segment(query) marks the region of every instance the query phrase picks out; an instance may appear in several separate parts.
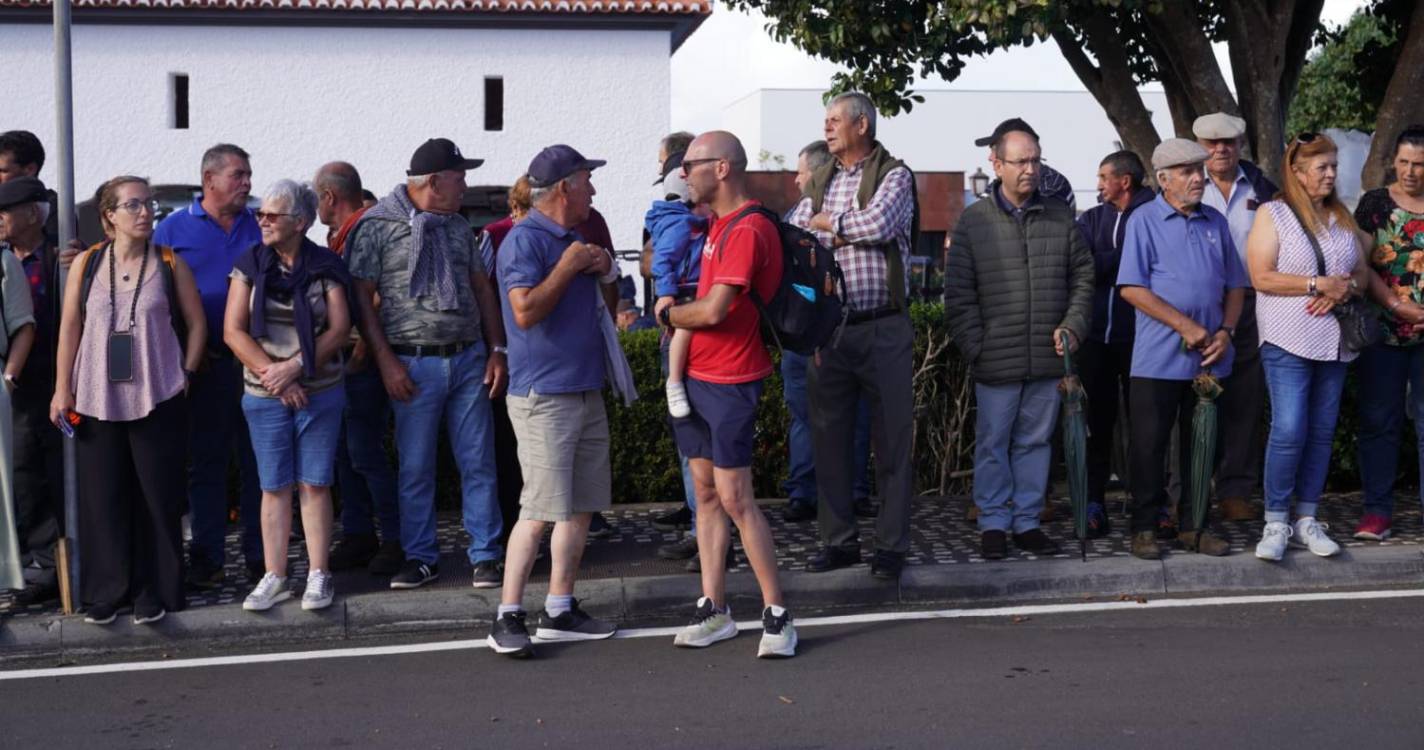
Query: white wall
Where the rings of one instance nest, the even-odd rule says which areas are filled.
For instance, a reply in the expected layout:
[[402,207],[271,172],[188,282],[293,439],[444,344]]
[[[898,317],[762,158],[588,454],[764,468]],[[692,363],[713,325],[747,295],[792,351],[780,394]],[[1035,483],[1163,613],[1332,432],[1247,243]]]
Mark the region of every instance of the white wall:
[[[879,120],[878,134],[887,149],[919,171],[961,171],[968,175],[979,167],[992,177],[987,148],[974,146],[974,139],[990,134],[1000,121],[1019,115],[1039,132],[1045,161],[1068,176],[1076,191],[1080,210],[1096,204],[1096,173],[1102,157],[1117,149],[1117,135],[1097,102],[1085,91],[921,91],[926,100],[907,114]],[[727,107],[722,117],[729,126],[755,120],[756,132],[742,135],[749,154],[755,155],[762,149],[785,156],[793,168],[795,156],[806,143],[823,137],[824,108],[819,89],[763,89]],[[1142,93],[1160,134],[1170,136],[1173,128],[1163,93]]]
[[[658,140],[668,131],[669,39],[666,31],[488,30],[101,26],[82,24],[73,29],[76,192],[86,198],[105,178],[132,172],[162,183],[198,183],[201,152],[218,141],[234,142],[253,153],[254,194],[283,176],[307,181],[326,160],[343,159],[357,165],[368,188],[381,196],[402,180],[411,152],[428,137],[452,138],[467,156],[487,159],[467,177],[470,184],[511,184],[541,147],[565,141],[590,157],[609,160],[595,175],[595,206],[606,215],[618,248],[636,248],[655,176]],[[54,141],[51,31],[47,25],[0,25],[0,70],[6,70],[6,88],[0,98],[0,130],[20,128],[34,131],[50,150]],[[169,74],[188,73],[191,83],[190,130],[170,129]],[[483,78],[502,75],[505,89],[504,131],[483,131]],[[40,176],[47,181],[54,175],[50,162]]]

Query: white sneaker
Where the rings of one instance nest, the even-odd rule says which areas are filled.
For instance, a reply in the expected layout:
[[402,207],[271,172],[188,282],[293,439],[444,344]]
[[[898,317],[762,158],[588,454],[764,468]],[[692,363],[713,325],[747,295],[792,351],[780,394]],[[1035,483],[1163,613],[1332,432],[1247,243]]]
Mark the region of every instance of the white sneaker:
[[1295,522],[1293,546],[1305,548],[1317,556],[1327,557],[1340,553],[1340,546],[1325,533],[1328,525],[1320,523],[1313,517],[1301,517]]
[[316,610],[325,608],[331,605],[334,597],[334,588],[331,576],[327,572],[317,569],[309,571],[300,607],[304,610]]
[[709,646],[716,642],[736,637],[738,630],[732,618],[729,607],[720,612],[716,610],[711,600],[706,597],[700,597],[693,622],[676,634],[674,644],[679,647],[694,648],[701,648]]
[[291,597],[291,592],[286,588],[286,577],[267,572],[243,602],[243,609],[250,611],[266,611],[274,605]]
[[758,658],[785,658],[794,657],[798,639],[789,611],[784,609],[780,616],[773,615],[771,607],[765,607],[763,614],[763,634],[759,645]]
[[684,383],[680,381],[667,380],[666,391],[669,412],[673,418],[685,418],[691,414],[690,404],[688,400]]
[[1294,534],[1292,527],[1283,522],[1273,521],[1267,523],[1263,531],[1262,537],[1255,550],[1255,556],[1261,560],[1276,561],[1281,560],[1288,545],[1289,540]]

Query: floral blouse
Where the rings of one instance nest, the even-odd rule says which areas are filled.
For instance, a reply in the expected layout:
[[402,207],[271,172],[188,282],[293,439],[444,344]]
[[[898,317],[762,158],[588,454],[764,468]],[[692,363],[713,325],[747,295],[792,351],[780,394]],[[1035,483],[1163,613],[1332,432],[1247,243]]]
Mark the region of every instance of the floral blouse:
[[[1370,257],[1372,267],[1398,297],[1418,303],[1424,303],[1424,214],[1411,212],[1397,205],[1386,187],[1369,191],[1362,196],[1355,212],[1355,218],[1360,228],[1372,237],[1375,246]],[[1385,343],[1397,346],[1413,346],[1424,342],[1424,336],[1414,333],[1410,324],[1396,319],[1388,310],[1380,309],[1386,329]]]

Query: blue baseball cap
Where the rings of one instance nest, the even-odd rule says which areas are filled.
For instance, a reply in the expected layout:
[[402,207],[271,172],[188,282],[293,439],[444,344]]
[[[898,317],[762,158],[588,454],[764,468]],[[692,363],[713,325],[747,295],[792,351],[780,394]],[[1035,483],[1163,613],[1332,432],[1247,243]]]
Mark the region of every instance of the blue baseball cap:
[[549,187],[580,170],[592,170],[607,164],[605,160],[588,159],[568,145],[558,144],[543,149],[530,163],[527,173],[531,187],[540,188]]

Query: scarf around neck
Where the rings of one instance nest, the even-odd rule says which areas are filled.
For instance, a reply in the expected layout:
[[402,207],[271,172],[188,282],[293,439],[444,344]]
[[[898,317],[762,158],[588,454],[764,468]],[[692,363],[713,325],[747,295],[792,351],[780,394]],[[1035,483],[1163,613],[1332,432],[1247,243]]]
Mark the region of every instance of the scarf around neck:
[[310,284],[325,279],[341,285],[346,290],[350,290],[350,277],[344,262],[334,253],[304,238],[290,273],[284,273],[278,254],[274,249],[259,243],[238,257],[234,267],[252,280],[253,286],[249,332],[255,340],[267,337],[266,300],[269,294],[279,301],[292,300],[294,323],[300,346],[304,377],[313,378],[316,372],[315,324],[307,291]]
[[451,250],[448,236],[444,229],[447,224],[453,221],[464,223],[465,219],[457,214],[439,214],[420,210],[412,203],[405,185],[397,185],[393,191],[368,210],[363,218],[372,218],[408,223],[411,231],[409,266],[411,270],[409,292],[412,297],[428,296],[433,293],[439,311],[453,311],[459,308],[454,276],[449,259]]

